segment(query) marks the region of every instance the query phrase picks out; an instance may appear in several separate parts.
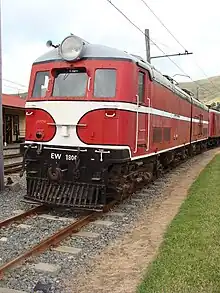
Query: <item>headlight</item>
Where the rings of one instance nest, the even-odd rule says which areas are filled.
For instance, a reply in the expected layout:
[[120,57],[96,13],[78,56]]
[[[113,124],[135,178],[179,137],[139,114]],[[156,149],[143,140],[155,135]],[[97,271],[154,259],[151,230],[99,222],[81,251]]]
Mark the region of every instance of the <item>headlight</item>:
[[63,59],[64,59],[67,61],[72,61],[78,58],[80,55],[83,49],[84,44],[82,40],[78,37],[73,35],[66,37],[62,42],[59,48],[59,53]]

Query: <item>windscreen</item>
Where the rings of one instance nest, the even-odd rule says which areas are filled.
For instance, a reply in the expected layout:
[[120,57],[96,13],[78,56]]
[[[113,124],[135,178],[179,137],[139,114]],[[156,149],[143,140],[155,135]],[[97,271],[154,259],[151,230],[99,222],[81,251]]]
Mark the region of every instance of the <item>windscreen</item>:
[[62,97],[84,97],[86,93],[86,88],[88,80],[88,76],[85,69],[81,68],[83,69],[60,69],[55,71],[54,74],[54,79],[53,96]]

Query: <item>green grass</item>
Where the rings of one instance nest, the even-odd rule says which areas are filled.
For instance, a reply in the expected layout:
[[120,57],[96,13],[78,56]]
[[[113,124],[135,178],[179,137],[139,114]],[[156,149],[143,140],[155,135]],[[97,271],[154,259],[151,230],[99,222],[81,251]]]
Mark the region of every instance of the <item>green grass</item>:
[[181,292],[198,293],[204,292],[209,293],[220,292],[220,157],[219,155],[214,158],[202,172],[198,178],[193,184],[189,190],[189,195],[181,207],[179,212],[170,225],[164,237],[164,241],[160,248],[157,258],[152,263],[143,277],[143,281],[137,288],[138,293],[162,292],[171,293]]

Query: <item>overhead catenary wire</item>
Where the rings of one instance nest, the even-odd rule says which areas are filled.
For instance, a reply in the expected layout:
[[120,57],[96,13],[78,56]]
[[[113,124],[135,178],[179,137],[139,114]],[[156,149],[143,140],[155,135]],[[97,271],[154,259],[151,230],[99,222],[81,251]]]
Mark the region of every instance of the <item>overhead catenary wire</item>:
[[3,81],[9,82],[13,84],[18,85],[21,87],[25,88],[29,88],[28,87],[22,84],[12,81],[8,79],[4,79],[3,77]]
[[[177,50],[173,48],[172,48],[169,46],[163,43],[159,40],[154,38],[151,38],[150,43],[151,41],[151,45],[155,45],[153,44],[155,43],[159,44],[158,43],[164,47],[165,47],[170,50],[178,54]],[[146,54],[146,48],[140,51],[138,52],[141,54]]]
[[7,87],[8,88],[17,90],[18,93],[23,91],[19,88],[17,87],[16,87],[3,84],[3,87]]
[[214,86],[212,87],[214,87],[219,91],[220,91],[220,87],[219,87],[211,80],[210,79],[210,78],[198,63],[198,61],[197,63],[194,57],[194,61],[196,65],[203,74],[207,79],[208,82]]
[[112,2],[111,0],[107,0],[124,18],[130,23],[140,32],[152,42],[163,54],[165,56],[180,70],[183,74],[188,76],[192,82],[196,84],[198,87],[203,89],[211,94],[214,94],[211,91],[204,87],[200,85],[189,76],[179,65],[168,56],[167,55],[161,48],[146,35],[144,31],[139,27],[131,20],[130,19],[126,14],[113,3]]
[[[147,4],[145,0],[140,0],[150,11],[157,19],[161,24],[173,38],[185,51],[186,52],[188,52],[185,48],[175,36],[168,28],[161,19],[160,19],[149,5],[150,4]],[[195,61],[196,65],[203,74],[207,79],[209,83],[219,91],[220,91],[220,89],[215,83],[210,80],[209,79],[208,75],[205,72],[197,62],[196,63]]]
[[[175,52],[176,54],[177,52],[177,50],[173,48],[172,48],[166,44],[163,43],[159,40],[154,38],[152,39],[151,37],[151,39],[154,43],[158,43],[164,47],[165,47],[170,50]],[[153,42],[152,44],[154,45]],[[145,50],[146,52],[146,49]]]
[[145,1],[146,0],[140,0],[151,12],[157,19],[161,24],[168,32],[176,41],[184,50],[186,52],[187,52],[189,51],[185,49],[185,48],[180,42],[174,35],[167,27],[162,21],[155,13],[151,8]]

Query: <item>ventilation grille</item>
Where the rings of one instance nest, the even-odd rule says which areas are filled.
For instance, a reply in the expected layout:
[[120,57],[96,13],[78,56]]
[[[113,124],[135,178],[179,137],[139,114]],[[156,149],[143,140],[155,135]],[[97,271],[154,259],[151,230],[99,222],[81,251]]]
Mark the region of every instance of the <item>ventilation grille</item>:
[[162,142],[162,128],[158,127],[154,127],[153,130],[153,141],[154,143],[158,143]]

